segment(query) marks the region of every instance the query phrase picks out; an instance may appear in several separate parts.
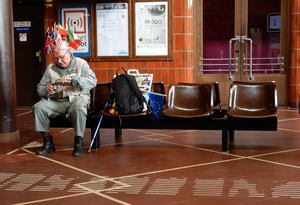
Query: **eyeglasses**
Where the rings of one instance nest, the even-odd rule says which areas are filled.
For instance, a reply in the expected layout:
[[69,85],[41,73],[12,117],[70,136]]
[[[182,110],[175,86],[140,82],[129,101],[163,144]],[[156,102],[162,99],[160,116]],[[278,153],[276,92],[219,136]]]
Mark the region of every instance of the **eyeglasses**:
[[60,60],[64,60],[66,53],[67,55],[68,49],[64,54],[64,55],[56,57],[57,58],[53,58],[54,61],[58,62]]

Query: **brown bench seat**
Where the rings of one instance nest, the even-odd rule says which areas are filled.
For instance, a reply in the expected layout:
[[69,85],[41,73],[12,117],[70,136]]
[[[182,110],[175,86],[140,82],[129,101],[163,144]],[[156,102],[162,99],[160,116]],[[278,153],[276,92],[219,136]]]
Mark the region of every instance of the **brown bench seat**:
[[[222,134],[222,152],[228,152],[228,143],[229,139],[234,139],[234,130],[252,130],[277,131],[277,93],[275,82],[261,83],[255,83],[233,82],[230,89],[230,96],[228,109],[218,109],[219,113],[216,115],[215,108],[220,102],[220,98],[216,101],[215,88],[213,83],[193,84],[189,84],[185,85],[181,84],[175,84],[170,86],[167,98],[166,107],[161,118],[155,118],[145,115],[126,117],[122,117],[122,128],[114,128],[113,117],[109,116],[103,116],[100,128],[109,128],[115,130],[115,137],[122,137],[122,129],[165,129],[220,130]],[[100,112],[104,107],[110,95],[111,84],[107,83],[98,84],[95,90],[95,96],[93,109],[87,120],[87,128],[91,128],[91,138],[96,133],[96,137],[93,144],[92,149],[98,149],[100,146],[100,135],[96,128],[101,117]],[[66,118],[57,117],[51,120],[51,127],[69,127],[70,125]],[[154,83],[158,92],[164,91],[164,86],[162,82]],[[175,112],[167,110],[170,108],[175,109]],[[174,112],[169,115],[168,112]]]

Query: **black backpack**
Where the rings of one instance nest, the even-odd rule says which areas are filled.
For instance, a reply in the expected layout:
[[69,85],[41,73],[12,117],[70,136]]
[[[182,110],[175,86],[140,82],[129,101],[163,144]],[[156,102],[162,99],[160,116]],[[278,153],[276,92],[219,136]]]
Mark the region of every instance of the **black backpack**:
[[[127,72],[124,68],[120,68],[116,71],[116,75],[114,79],[112,80],[113,84],[112,97],[111,95],[110,105],[114,100],[115,104],[115,113],[121,115],[126,115],[135,114],[143,112],[145,99],[142,93],[138,87],[137,83],[134,76],[132,75],[127,74]],[[121,74],[117,73],[121,70],[124,70],[125,74]]]

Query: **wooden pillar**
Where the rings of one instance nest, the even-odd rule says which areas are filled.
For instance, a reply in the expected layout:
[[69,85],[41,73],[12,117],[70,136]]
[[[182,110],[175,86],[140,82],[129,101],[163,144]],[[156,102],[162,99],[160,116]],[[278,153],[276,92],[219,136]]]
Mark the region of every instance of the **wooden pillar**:
[[16,125],[16,90],[15,67],[14,42],[13,27],[13,10],[12,1],[8,1],[0,1],[0,24],[2,28],[0,31],[0,57],[1,55],[0,64],[0,73],[1,71],[0,80],[0,143],[5,143],[15,141],[19,139],[19,132]]

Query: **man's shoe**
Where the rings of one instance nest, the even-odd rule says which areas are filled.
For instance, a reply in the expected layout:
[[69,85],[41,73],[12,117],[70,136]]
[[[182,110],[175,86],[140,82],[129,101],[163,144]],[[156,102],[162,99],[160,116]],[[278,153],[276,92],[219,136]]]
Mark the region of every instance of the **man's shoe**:
[[55,147],[53,143],[53,139],[51,135],[47,137],[43,137],[44,142],[42,147],[37,151],[36,150],[36,155],[45,155],[52,152],[55,152]]
[[83,155],[84,148],[83,145],[83,137],[75,137],[74,140],[74,148],[72,156],[74,157],[78,157]]

